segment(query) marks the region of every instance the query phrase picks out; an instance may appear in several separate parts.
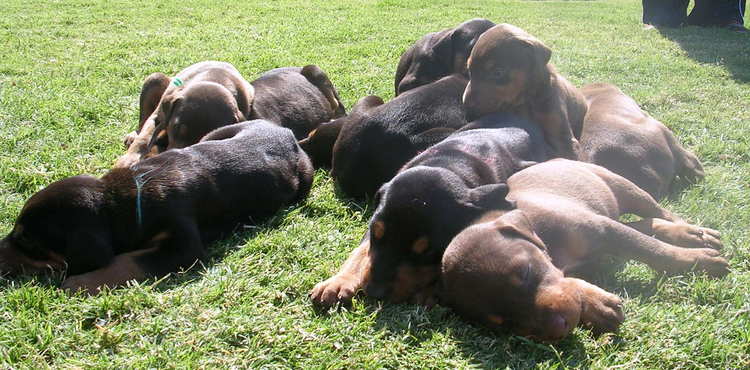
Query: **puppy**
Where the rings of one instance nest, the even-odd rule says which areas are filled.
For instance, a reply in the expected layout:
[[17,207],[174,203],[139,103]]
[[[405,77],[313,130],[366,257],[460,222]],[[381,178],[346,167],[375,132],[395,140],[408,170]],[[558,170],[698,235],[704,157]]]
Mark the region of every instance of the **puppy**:
[[[442,257],[442,302],[453,308],[461,315],[491,328],[508,328],[517,334],[545,341],[559,341],[578,325],[591,328],[596,333],[616,331],[624,318],[619,298],[585,281],[566,276],[572,271],[582,272],[605,254],[641,261],[658,271],[681,273],[694,269],[716,277],[728,274],[728,265],[717,250],[722,246],[717,231],[687,224],[658,205],[651,196],[626,179],[602,167],[587,163],[559,159],[532,166],[508,178],[508,200],[515,203],[518,208],[487,215],[484,221],[467,228],[453,239]],[[659,218],[663,227],[651,237],[617,221],[620,215],[630,213],[646,218]]]
[[170,150],[128,168],[115,168],[99,179],[88,176],[76,176],[55,182],[31,197],[21,211],[10,234],[0,241],[0,273],[9,274],[24,272],[37,273],[47,269],[59,270],[67,267],[67,277],[61,287],[73,292],[81,290],[95,295],[101,286],[117,287],[129,281],[164,276],[204,259],[206,246],[241,223],[259,223],[271,216],[281,208],[306,197],[311,187],[313,171],[309,159],[299,147],[291,131],[266,121],[251,121],[223,127],[208,134],[200,143],[187,148]]
[[396,302],[407,301],[430,304],[432,286],[437,280],[442,253],[452,238],[487,210],[506,207],[505,196],[508,188],[502,182],[519,169],[547,158],[543,136],[536,125],[505,114],[488,115],[473,124],[475,129],[454,134],[423,152],[411,161],[389,182],[383,185],[376,195],[376,210],[370,222],[370,226],[361,243],[335,276],[317,285],[313,290],[311,296],[315,304],[327,307],[339,302],[348,303],[359,289],[364,288],[367,295]]
[[[321,123],[343,115],[345,111],[332,84],[325,73],[315,65],[274,69],[265,73],[249,85],[230,64],[217,62],[203,62],[190,67],[178,75],[160,96],[158,91],[169,79],[162,74],[153,74],[144,84],[141,101],[144,95],[153,99],[160,98],[157,109],[152,114],[155,125],[149,133],[140,128],[141,132],[123,157],[116,163],[116,167],[127,167],[144,157],[152,156],[168,149],[185,147],[193,144],[213,129],[248,119],[264,119],[291,129],[298,139],[303,138]],[[145,141],[146,135],[150,135],[150,140]]]
[[365,115],[373,108],[385,104],[379,96],[365,96],[356,102],[349,114],[345,116],[320,125],[315,130],[311,131],[308,137],[299,142],[300,147],[309,155],[315,168],[330,168],[332,161],[334,145],[342,128],[346,125],[356,124],[364,119]]
[[128,151],[115,162],[115,168],[128,167],[136,163],[145,156],[157,154],[167,149],[184,147],[195,143],[207,133],[216,128],[243,121],[249,117],[255,90],[230,63],[207,61],[194,64],[179,73],[172,79],[161,73],[153,73],[144,82],[140,97],[139,129],[127,135],[125,142]]
[[581,91],[586,98],[589,107],[584,120],[583,131],[580,138],[581,148],[580,160],[600,165],[626,178],[658,200],[667,195],[677,177],[688,182],[694,182],[705,177],[702,165],[695,155],[683,148],[670,130],[664,125],[640,109],[636,102],[613,85],[607,84],[591,84],[583,87]]
[[353,198],[371,197],[383,183],[389,180],[395,175],[399,168],[423,150],[447,137],[450,133],[466,124],[465,113],[460,99],[467,82],[464,77],[455,74],[409,91],[384,104],[371,109],[356,122],[350,122],[342,127],[333,149],[332,175],[343,194]]
[[539,124],[544,131],[546,140],[553,150],[555,156],[571,159],[577,159],[579,143],[576,139],[580,135],[586,108],[585,97],[550,65],[551,50],[540,41],[517,27],[507,24],[500,24],[488,30],[481,35],[471,52],[468,64],[470,80],[463,97],[469,121],[493,112],[507,111],[519,115]]
[[430,33],[418,40],[402,54],[395,75],[395,96],[404,92],[432,82],[454,73],[466,75],[466,62],[473,47],[480,35],[495,24],[489,20],[477,18],[466,21],[454,28],[445,29],[441,31]]

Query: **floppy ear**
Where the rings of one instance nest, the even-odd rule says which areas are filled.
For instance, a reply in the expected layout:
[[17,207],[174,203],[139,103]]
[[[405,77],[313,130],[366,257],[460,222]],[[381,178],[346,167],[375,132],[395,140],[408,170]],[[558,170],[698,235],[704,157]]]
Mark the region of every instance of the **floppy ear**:
[[469,202],[474,206],[485,210],[494,209],[502,209],[515,208],[515,204],[512,202],[505,199],[509,191],[507,184],[490,184],[488,185],[484,185],[470,190],[469,195]]
[[145,79],[142,88],[139,101],[139,120],[138,133],[141,129],[146,120],[150,117],[157,107],[165,91],[168,87],[170,83],[170,79],[162,73],[157,72],[150,75]]
[[497,228],[500,233],[514,234],[520,236],[534,244],[538,247],[547,252],[547,248],[545,244],[534,231],[533,226],[524,213],[520,210],[514,210],[503,215],[495,221]]
[[243,116],[243,121],[249,119],[250,119],[255,95],[255,89],[251,84],[244,80],[242,80],[241,86],[242,88],[238,90],[237,94],[238,96],[237,106]]
[[549,48],[539,40],[533,37],[527,37],[522,39],[528,46],[531,49],[532,57],[536,65],[541,66],[545,66],[549,63],[551,56],[551,49]]

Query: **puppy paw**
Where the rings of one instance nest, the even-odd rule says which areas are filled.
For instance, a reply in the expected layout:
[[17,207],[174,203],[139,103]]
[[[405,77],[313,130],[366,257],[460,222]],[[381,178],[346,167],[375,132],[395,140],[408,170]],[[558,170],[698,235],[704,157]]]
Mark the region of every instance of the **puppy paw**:
[[138,135],[136,131],[133,131],[124,136],[123,141],[126,150],[127,149],[128,149],[135,140],[137,136]]
[[118,158],[114,165],[114,168],[128,168],[130,167],[139,161],[141,157],[140,155],[131,153],[128,153],[123,155]]
[[358,279],[347,275],[336,275],[314,286],[310,294],[310,298],[316,306],[323,308],[329,308],[338,303],[349,305],[352,299],[361,287]]
[[684,223],[676,223],[669,226],[655,228],[657,238],[674,245],[686,248],[710,248],[718,250],[722,249],[723,245],[721,241],[721,234],[717,230],[706,228]]
[[437,290],[437,284],[433,284],[417,291],[414,295],[412,295],[409,299],[408,303],[424,306],[428,308],[431,308],[436,305],[438,301]]
[[599,335],[609,332],[617,332],[623,322],[625,317],[622,308],[622,300],[617,296],[607,292],[593,285],[587,283],[581,290],[582,308],[580,322],[581,326],[591,329],[595,335]]
[[727,260],[720,256],[720,252],[714,249],[704,248],[699,249],[687,249],[683,251],[680,262],[682,263],[683,271],[689,271],[693,269],[697,271],[703,272],[712,277],[723,277],[729,273],[729,265]]
[[60,288],[68,294],[73,295],[79,292],[82,292],[87,295],[92,296],[97,295],[100,291],[100,286],[99,282],[86,276],[86,273],[81,275],[77,275],[66,278],[62,283]]

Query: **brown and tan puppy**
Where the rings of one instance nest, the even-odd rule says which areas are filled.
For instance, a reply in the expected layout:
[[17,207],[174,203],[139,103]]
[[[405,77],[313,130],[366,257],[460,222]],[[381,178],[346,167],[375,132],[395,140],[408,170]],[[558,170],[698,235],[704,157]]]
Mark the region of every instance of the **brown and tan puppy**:
[[487,19],[476,18],[464,22],[454,28],[450,28],[428,34],[419,39],[402,54],[395,75],[395,96],[415,88],[438,80],[453,73],[466,75],[467,69],[466,63],[473,47],[480,35],[495,24]]
[[583,96],[573,85],[557,72],[549,62],[552,51],[539,40],[517,27],[507,24],[500,24],[483,33],[472,50],[468,63],[470,81],[464,93],[463,100],[469,121],[493,112],[510,112],[538,123],[542,128],[555,156],[571,159],[577,159],[578,141],[586,109],[586,102]]
[[677,177],[688,182],[694,182],[704,177],[702,165],[695,155],[682,147],[672,132],[663,124],[641,110],[637,103],[614,85],[606,84],[591,84],[584,86],[581,90],[589,105],[580,139],[581,147],[580,160],[600,165],[626,178],[658,200],[667,195]]
[[231,64],[217,61],[207,61],[194,64],[178,73],[173,79],[160,72],[149,75],[144,82],[140,97],[140,122],[137,130],[127,135],[125,141],[127,152],[116,161],[115,167],[129,167],[149,154],[156,154],[170,148],[180,148],[196,143],[201,137],[215,128],[239,122],[248,119],[254,97],[254,89]]
[[[485,220],[466,229],[456,236],[446,250],[442,263],[443,302],[465,317],[492,328],[510,328],[514,333],[546,341],[555,341],[565,337],[577,325],[592,328],[596,333],[616,331],[624,318],[619,298],[585,281],[567,276],[571,271],[582,272],[604,254],[642,261],[656,270],[671,273],[683,273],[694,269],[718,277],[728,273],[728,264],[718,251],[722,246],[717,231],[688,224],[658,205],[653,198],[626,179],[602,167],[586,163],[557,159],[527,168],[508,178],[508,200],[516,203],[516,209],[487,215]],[[659,227],[652,230],[652,237],[618,221],[620,216],[628,213],[649,219],[659,219]]]
[[196,143],[206,134],[216,128],[248,119],[263,119],[291,129],[298,139],[304,138],[321,123],[344,115],[345,111],[332,84],[325,73],[315,65],[279,68],[266,72],[251,83],[246,82],[236,69],[228,63],[218,62],[203,62],[194,65],[183,71],[171,80],[161,73],[151,75],[144,84],[141,96],[141,126],[137,133],[130,133],[128,141],[133,140],[126,154],[117,161],[116,167],[128,167],[144,157],[148,157],[169,149],[185,147]]

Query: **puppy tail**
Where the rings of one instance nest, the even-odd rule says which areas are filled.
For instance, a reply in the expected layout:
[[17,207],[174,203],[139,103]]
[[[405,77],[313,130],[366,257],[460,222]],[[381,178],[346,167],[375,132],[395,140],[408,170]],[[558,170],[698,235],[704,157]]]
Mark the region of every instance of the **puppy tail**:
[[333,118],[343,117],[346,113],[344,106],[340,99],[336,90],[333,84],[327,75],[322,69],[315,65],[306,65],[300,72],[308,81],[317,87],[329,102],[334,113]]

